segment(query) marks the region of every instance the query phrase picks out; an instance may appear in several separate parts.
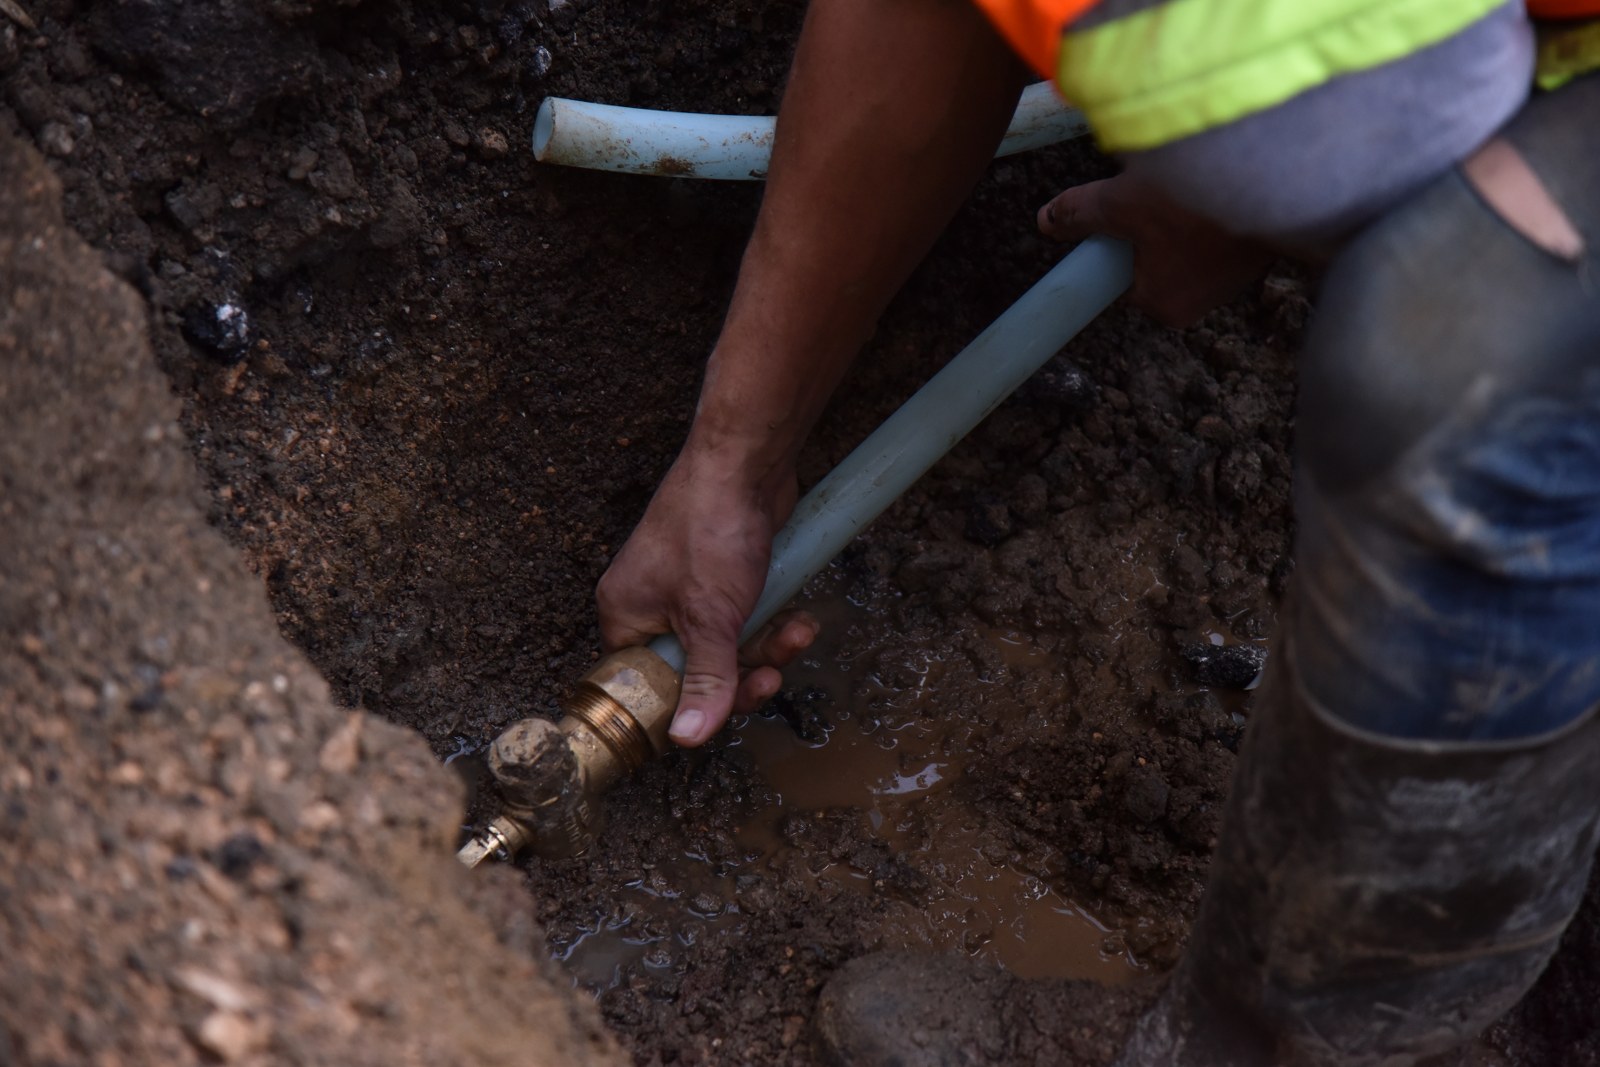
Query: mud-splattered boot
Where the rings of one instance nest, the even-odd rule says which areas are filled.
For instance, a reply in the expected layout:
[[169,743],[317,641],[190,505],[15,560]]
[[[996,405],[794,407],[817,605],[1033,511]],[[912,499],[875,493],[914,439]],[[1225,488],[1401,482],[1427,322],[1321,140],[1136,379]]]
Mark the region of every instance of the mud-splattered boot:
[[1600,827],[1600,719],[1593,713],[1549,735],[1515,742],[1465,743],[1402,741],[1372,736],[1343,725],[1314,703],[1293,677],[1293,650],[1284,647],[1257,710],[1232,788],[1219,847],[1187,953],[1158,1005],[1142,1021],[1117,1067],[1405,1067],[1472,1039],[1522,997],[1546,965],[1583,895]]

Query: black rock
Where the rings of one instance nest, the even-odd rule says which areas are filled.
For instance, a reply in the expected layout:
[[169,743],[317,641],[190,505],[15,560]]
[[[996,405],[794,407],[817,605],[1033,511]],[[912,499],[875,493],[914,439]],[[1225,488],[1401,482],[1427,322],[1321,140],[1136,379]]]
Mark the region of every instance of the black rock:
[[242,360],[250,342],[250,326],[248,314],[240,304],[231,299],[217,304],[203,303],[191,306],[182,313],[182,330],[187,338],[221,363],[234,364]]
[[1196,644],[1181,648],[1180,655],[1193,668],[1195,679],[1205,686],[1230,689],[1246,689],[1253,683],[1264,667],[1267,651],[1264,646],[1249,644],[1222,646]]
[[241,832],[230,837],[217,848],[211,858],[214,865],[228,878],[238,881],[246,877],[254,866],[267,857],[266,847],[253,833]]
[[194,876],[197,870],[194,860],[187,856],[177,855],[165,865],[164,872],[169,880],[177,882],[186,880]]
[[1080,414],[1094,407],[1099,398],[1099,386],[1081,368],[1062,359],[1053,359],[1031,378],[1023,390],[1026,400],[1054,405],[1069,416]]
[[142,714],[152,711],[161,706],[165,693],[160,669],[150,664],[143,664],[136,668],[136,674],[140,684],[129,705],[131,711]]

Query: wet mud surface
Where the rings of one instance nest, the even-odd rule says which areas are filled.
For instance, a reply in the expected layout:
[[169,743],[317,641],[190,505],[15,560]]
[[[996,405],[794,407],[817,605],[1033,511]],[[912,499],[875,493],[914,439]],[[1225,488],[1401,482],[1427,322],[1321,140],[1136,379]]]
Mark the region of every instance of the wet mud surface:
[[[51,155],[70,222],[149,302],[151,343],[183,406],[183,425],[207,486],[210,516],[267,587],[281,629],[325,675],[338,699],[414,729],[472,785],[481,748],[516,717],[555,714],[557,697],[596,655],[591,589],[679,445],[760,193],[757,187],[567,172],[533,165],[525,144],[538,101],[547,93],[642,106],[751,113],[774,111],[802,5],[727,2],[466,4],[88,3],[34,3],[39,32],[0,24],[1,117]],[[1244,693],[1291,565],[1288,499],[1294,352],[1309,309],[1306,280],[1278,272],[1245,300],[1178,334],[1114,308],[1008,402],[807,589],[829,631],[778,701],[699,752],[674,754],[619,788],[607,801],[608,831],[587,855],[520,868],[549,949],[638,1063],[812,1063],[807,1026],[821,985],[844,962],[880,947],[928,946],[1004,963],[1027,977],[1120,980],[1162,973],[1179,955],[1250,702]],[[1032,234],[1032,210],[1062,185],[1106,173],[1106,162],[1077,144],[998,162],[894,306],[810,446],[802,475],[813,481],[1047,268],[1059,252]],[[1597,1063],[1595,955],[1571,951],[1474,1062]],[[1595,939],[1591,908],[1568,939],[1579,950]]]

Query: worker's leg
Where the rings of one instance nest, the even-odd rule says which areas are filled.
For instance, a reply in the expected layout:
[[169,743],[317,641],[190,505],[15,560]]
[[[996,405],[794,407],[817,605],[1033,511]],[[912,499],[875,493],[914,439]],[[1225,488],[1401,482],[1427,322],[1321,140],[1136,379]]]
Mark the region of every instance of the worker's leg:
[[[1183,963],[1124,1051],[1120,1067],[1404,1067],[1474,1035],[1519,998],[1544,966],[1581,895],[1600,831],[1600,666],[1592,667],[1600,641],[1600,155],[1585,141],[1600,124],[1600,79],[1530,105],[1509,131],[1588,244],[1580,263],[1554,258],[1508,228],[1453,174],[1374,226],[1342,255],[1330,275],[1302,377],[1296,576],[1232,790],[1207,892]],[[967,963],[951,964],[952,983],[907,982],[905,963],[890,954],[851,964],[818,1003],[818,1037],[826,1055],[851,1066],[1014,1063],[1023,1044],[1007,1026],[1044,1026],[1011,1010],[1017,989]]]
[[1314,700],[1295,671],[1300,649],[1285,635],[1229,797],[1227,822],[1188,951],[1160,1008],[1147,1017],[1121,1062],[1126,1067],[1403,1067],[1468,1040],[1510,1008],[1538,978],[1581,898],[1596,845],[1600,802],[1600,724],[1591,713],[1561,731],[1519,743],[1448,745],[1385,738],[1354,730]]
[[1582,896],[1600,827],[1600,485],[1600,235],[1600,78],[1533,102],[1507,132],[1588,246],[1575,262],[1543,252],[1493,214],[1457,174],[1442,181],[1359,237],[1332,268],[1302,373],[1296,575],[1230,800],[1202,911],[1171,991],[1124,1054],[1124,1065],[1269,1064],[1405,1065],[1470,1038],[1513,1004],[1537,978]]
[[1458,175],[1452,175],[1358,240],[1330,274],[1302,371],[1297,503],[1301,533],[1296,549],[1303,628],[1297,631],[1305,682],[1315,694],[1338,694],[1336,714],[1365,730],[1401,737],[1465,741],[1528,737],[1559,726],[1600,699],[1600,327],[1600,99],[1600,76],[1532,104],[1507,131],[1588,244],[1580,259],[1569,263],[1536,248],[1491,213]]

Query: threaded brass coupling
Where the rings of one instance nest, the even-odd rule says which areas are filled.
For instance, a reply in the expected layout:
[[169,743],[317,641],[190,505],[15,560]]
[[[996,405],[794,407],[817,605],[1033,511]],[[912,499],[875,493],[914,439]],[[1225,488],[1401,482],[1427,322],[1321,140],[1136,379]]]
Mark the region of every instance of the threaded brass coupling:
[[578,855],[592,843],[602,824],[600,796],[620,778],[637,770],[668,749],[667,733],[682,683],[676,671],[650,649],[635,646],[606,656],[581,678],[564,704],[565,714],[559,726],[543,719],[524,719],[507,728],[491,746],[488,763],[504,801],[501,815],[457,853],[461,862],[472,868],[500,850],[512,855],[526,845],[546,859]]

